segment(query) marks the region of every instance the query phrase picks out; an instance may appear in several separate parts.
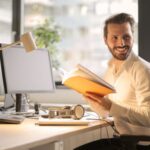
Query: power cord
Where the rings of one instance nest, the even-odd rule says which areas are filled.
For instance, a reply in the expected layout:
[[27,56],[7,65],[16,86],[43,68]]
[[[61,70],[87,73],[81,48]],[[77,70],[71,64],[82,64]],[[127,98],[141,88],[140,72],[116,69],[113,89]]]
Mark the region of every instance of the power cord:
[[[108,121],[108,118],[101,118],[94,112],[86,112],[84,116],[86,119],[86,116],[88,120],[101,120],[105,122],[112,128],[115,133],[115,134],[119,135],[119,133],[112,122]],[[108,128],[107,130],[107,136],[108,134]]]

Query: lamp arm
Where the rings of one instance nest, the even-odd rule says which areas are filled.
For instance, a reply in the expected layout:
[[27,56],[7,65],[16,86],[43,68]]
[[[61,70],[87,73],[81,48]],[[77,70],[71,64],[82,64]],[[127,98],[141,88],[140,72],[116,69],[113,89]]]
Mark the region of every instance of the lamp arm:
[[20,41],[18,41],[4,46],[2,47],[0,47],[0,51],[1,50],[8,48],[12,46],[20,43]]

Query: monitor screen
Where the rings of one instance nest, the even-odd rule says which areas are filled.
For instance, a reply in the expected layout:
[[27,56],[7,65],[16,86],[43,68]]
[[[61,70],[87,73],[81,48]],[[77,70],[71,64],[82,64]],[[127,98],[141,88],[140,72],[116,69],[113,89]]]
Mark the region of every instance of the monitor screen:
[[4,107],[7,108],[11,106],[14,102],[11,97],[12,97],[12,94],[16,94],[16,107],[18,102],[19,101],[20,101],[23,94],[30,93],[51,92],[53,92],[55,88],[53,80],[51,63],[49,53],[47,49],[37,49],[31,52],[26,52],[24,48],[25,47],[17,46],[13,46],[2,51],[2,67],[3,77],[5,92],[5,98]]
[[50,92],[54,90],[54,84],[52,74],[51,63],[49,53],[47,49],[38,49],[27,53],[23,47],[19,46],[15,46],[15,47],[8,48],[6,49],[2,52],[3,56],[4,68],[5,73],[6,85],[7,93],[22,93],[41,92]]

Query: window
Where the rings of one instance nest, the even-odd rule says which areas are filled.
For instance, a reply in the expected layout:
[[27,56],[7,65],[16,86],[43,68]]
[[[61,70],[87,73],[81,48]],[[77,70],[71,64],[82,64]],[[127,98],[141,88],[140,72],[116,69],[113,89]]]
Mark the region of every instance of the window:
[[[120,12],[125,12],[130,13],[134,16],[136,21],[135,44],[135,49],[137,54],[137,38],[138,8],[138,0],[105,0],[106,1],[100,0],[88,0],[90,1],[82,0],[71,0],[73,1],[65,0],[25,0],[25,25],[24,27],[25,31],[31,30],[44,21],[44,19],[51,17],[54,21],[56,25],[60,26],[62,33],[61,31],[62,40],[56,45],[59,51],[58,55],[58,59],[60,63],[60,67],[65,68],[63,69],[69,70],[77,64],[80,63],[86,66],[92,70],[96,73],[101,74],[103,73],[106,67],[107,61],[110,56],[110,54],[105,45],[103,41],[103,23],[106,18],[112,14]],[[59,78],[57,79],[55,75],[56,80],[59,80]]]
[[0,3],[0,43],[11,43],[13,41],[12,26],[12,0],[1,0]]
[[[54,21],[54,23],[60,27],[61,37],[61,41],[56,45],[58,50],[57,57],[58,62],[59,60],[60,67],[69,70],[73,67],[78,63],[80,63],[86,66],[96,73],[101,75],[104,71],[107,65],[107,61],[111,55],[107,49],[103,41],[103,23],[106,18],[112,14],[116,13],[123,12],[131,13],[134,17],[136,21],[135,40],[135,52],[138,53],[137,49],[138,35],[138,0],[25,0],[21,1],[15,0],[1,0],[0,11],[0,22],[1,20],[0,29],[1,32],[0,37],[0,43],[10,43],[13,41],[12,22],[12,15],[14,15],[12,8],[12,2],[18,9],[14,9],[15,13],[20,14],[18,5],[19,2],[23,2],[24,9],[21,8],[21,16],[22,18],[18,20],[19,14],[17,17],[14,25],[17,30],[17,26],[23,25],[21,32],[32,31],[39,25],[43,23],[45,19],[49,19],[51,17]],[[44,97],[39,98],[41,95],[33,97],[37,102],[39,99],[43,99],[49,103],[50,98],[54,102],[58,101],[58,103],[70,103],[70,98],[72,102],[77,103],[81,99],[79,94],[73,94],[73,91],[65,90],[60,90],[58,89],[57,93],[51,94],[51,98]],[[55,74],[55,80],[60,80],[56,69]],[[19,32],[15,30],[18,37],[20,33]],[[140,17],[143,18],[143,16]],[[142,41],[143,44],[143,38]]]
[[[56,44],[58,52],[56,56],[59,63],[59,67],[63,68],[68,71],[72,68],[77,64],[80,63],[85,66],[86,66],[96,73],[101,75],[104,71],[107,65],[107,62],[110,56],[111,56],[104,43],[103,38],[103,24],[105,19],[109,16],[115,13],[124,12],[129,13],[133,15],[136,21],[135,40],[134,51],[138,54],[138,48],[137,44],[138,38],[138,0],[91,0],[41,0],[24,0],[24,25],[24,32],[29,31],[33,31],[37,26],[41,25],[45,19],[53,18],[55,24],[60,27],[61,38],[60,42]],[[1,13],[0,17],[1,21],[0,30],[1,28],[0,42],[10,43],[12,40],[11,22],[12,14],[12,0],[1,0],[1,4],[0,9]],[[57,70],[55,70],[55,80],[60,80],[60,78],[57,74]],[[8,15],[5,18],[3,14]]]

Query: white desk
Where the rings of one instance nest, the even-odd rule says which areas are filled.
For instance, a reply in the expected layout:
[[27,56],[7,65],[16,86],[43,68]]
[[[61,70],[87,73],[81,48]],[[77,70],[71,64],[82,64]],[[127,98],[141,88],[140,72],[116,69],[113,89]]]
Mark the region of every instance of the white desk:
[[[57,149],[62,150],[66,149],[69,150],[74,148],[75,147],[95,139],[100,137],[100,132],[96,132],[101,128],[105,126],[109,126],[106,122],[100,121],[98,121],[88,126],[42,126],[36,125],[34,124],[38,121],[36,120],[30,119],[26,119],[20,124],[0,124],[0,150],[48,150]],[[90,140],[84,141],[84,139],[86,139],[87,134],[85,133],[89,133],[92,136]],[[73,146],[69,148],[70,143],[71,144]],[[65,146],[61,145],[66,141],[64,145]],[[74,142],[73,141],[76,143],[74,144],[70,142]],[[97,135],[99,137],[96,137],[96,133]],[[77,141],[79,142],[75,142],[76,140]],[[72,141],[70,139],[74,140]]]

